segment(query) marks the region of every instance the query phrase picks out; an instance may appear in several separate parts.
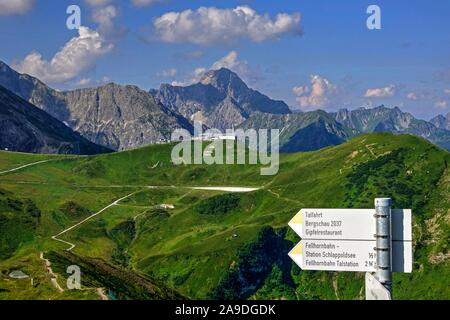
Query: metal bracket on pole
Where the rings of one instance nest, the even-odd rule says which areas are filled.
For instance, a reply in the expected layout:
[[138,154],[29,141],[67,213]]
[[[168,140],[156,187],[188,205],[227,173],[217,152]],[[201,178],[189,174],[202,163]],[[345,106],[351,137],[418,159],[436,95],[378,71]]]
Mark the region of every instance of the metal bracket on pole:
[[391,207],[391,198],[376,198],[375,200],[376,236],[376,247],[375,249],[377,253],[377,270],[375,276],[378,281],[386,288],[392,297],[392,230]]

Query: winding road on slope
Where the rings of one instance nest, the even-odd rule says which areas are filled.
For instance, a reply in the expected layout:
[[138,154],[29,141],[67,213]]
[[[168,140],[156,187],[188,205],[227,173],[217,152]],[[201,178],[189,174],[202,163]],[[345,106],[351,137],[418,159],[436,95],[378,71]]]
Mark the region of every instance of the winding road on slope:
[[[97,216],[108,209],[114,206],[119,205],[120,202],[143,190],[139,190],[125,196],[115,201],[94,214],[86,218],[70,227],[55,235],[51,237],[54,240],[65,244],[70,247],[65,251],[70,251],[74,249],[76,245],[70,242],[58,238],[62,235],[74,229],[88,221]],[[219,191],[240,193],[245,192],[250,192],[254,191],[259,190],[259,188],[237,187],[190,187],[190,189],[198,190],[202,190]],[[154,187],[146,187],[149,188],[156,188]]]
[[[69,246],[69,248],[65,251],[71,251],[77,246],[69,241],[59,239],[60,236],[76,228],[97,216],[112,207],[120,204],[120,202],[142,191],[141,189],[116,200],[99,211],[55,235],[51,237],[54,240]],[[256,191],[262,188],[240,187],[226,187],[222,186],[218,187],[187,187],[179,186],[179,188],[185,188],[193,190],[200,190],[219,191],[237,193],[243,193]],[[44,257],[44,253],[40,251],[40,259],[44,261],[48,273],[52,284],[61,294],[65,290],[58,284],[58,275],[53,272],[50,261]],[[44,160],[27,164],[8,170],[0,172],[0,175],[11,173],[13,173],[22,169],[48,162],[54,160]],[[109,300],[104,288],[95,288],[96,292],[102,300]],[[159,188],[162,186],[135,186],[131,185],[127,186],[121,186],[112,185],[108,186],[97,186],[100,187],[131,187],[142,188],[144,187],[150,189],[155,188]],[[169,187],[175,187],[174,185]]]
[[70,251],[74,249],[76,245],[67,241],[59,239],[57,238],[64,234],[72,230],[88,221],[97,216],[108,209],[119,204],[122,201],[126,199],[139,192],[140,191],[136,191],[115,201],[102,209],[96,213],[90,216],[70,227],[64,230],[56,235],[52,236],[52,239],[59,242],[66,244],[70,246],[66,251]]
[[[70,242],[58,238],[62,235],[74,229],[95,217],[102,213],[108,209],[114,206],[119,205],[120,202],[143,190],[139,190],[125,196],[115,201],[94,214],[93,214],[79,222],[55,235],[51,237],[54,240],[65,244],[70,247],[65,251],[70,251],[74,249],[76,245]],[[190,189],[198,190],[202,190],[219,191],[241,193],[246,192],[250,192],[255,191],[260,189],[258,188],[236,187],[190,187]],[[156,188],[154,187],[147,187],[150,188]]]
[[[51,237],[54,240],[69,246],[69,248],[65,251],[70,251],[74,249],[76,245],[70,242],[58,238],[68,232],[74,229],[95,217],[112,207],[118,205],[122,201],[141,191],[143,191],[139,190],[125,196],[115,201],[102,209],[70,227]],[[188,189],[195,190],[224,191],[223,192],[241,193],[252,192],[258,190],[262,188],[238,187],[231,187],[222,186],[218,187],[187,187]],[[35,162],[20,166],[16,168],[5,171],[0,172],[0,175],[15,172],[25,168],[44,163],[48,162],[53,160],[44,160]],[[158,188],[158,186],[144,186],[147,188]],[[109,187],[125,187],[125,186],[118,186],[114,185]],[[143,186],[131,186],[126,186],[126,187],[145,187]],[[103,187],[107,187],[109,186],[101,186]],[[182,186],[179,187],[183,188]]]
[[16,168],[5,171],[1,171],[0,174],[0,175],[9,173],[21,170],[22,169],[32,166],[44,163],[45,163],[53,160],[42,160],[44,161],[40,161],[31,163],[24,165],[21,166]]

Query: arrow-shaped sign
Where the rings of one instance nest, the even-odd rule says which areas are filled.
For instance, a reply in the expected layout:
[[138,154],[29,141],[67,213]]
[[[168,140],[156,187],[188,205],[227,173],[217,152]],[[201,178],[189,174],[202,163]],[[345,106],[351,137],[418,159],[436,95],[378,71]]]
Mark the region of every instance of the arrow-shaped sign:
[[[304,270],[348,271],[361,272],[376,272],[376,226],[375,209],[303,209],[290,221],[289,226],[303,239],[288,255]],[[412,272],[412,215],[409,209],[391,210],[392,224],[392,272]]]
[[[303,239],[351,240],[375,240],[376,226],[375,209],[303,209],[289,222],[289,226]],[[412,235],[411,210],[407,209],[394,209],[392,212],[392,241],[412,241]]]

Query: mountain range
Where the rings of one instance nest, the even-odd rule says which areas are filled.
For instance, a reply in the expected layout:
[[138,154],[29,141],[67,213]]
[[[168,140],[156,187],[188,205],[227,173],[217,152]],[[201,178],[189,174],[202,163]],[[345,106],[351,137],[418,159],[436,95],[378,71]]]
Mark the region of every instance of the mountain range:
[[389,132],[401,134],[412,134],[426,139],[449,150],[450,148],[450,132],[443,126],[436,126],[433,122],[433,120],[429,122],[417,119],[411,114],[406,112],[402,112],[398,107],[392,108],[388,108],[381,106],[373,109],[360,108],[350,111],[346,109],[341,110],[334,114],[336,120],[348,128],[364,133],[375,132]]
[[108,148],[94,144],[75,132],[64,124],[1,86],[0,87],[0,149],[19,152],[38,153],[80,154],[87,155],[111,152]]
[[0,62],[0,84],[17,95],[63,122],[89,140],[114,150],[119,150],[135,148],[139,146],[154,143],[161,139],[169,139],[172,131],[178,127],[192,131],[192,126],[184,117],[172,111],[156,101],[150,94],[134,86],[123,86],[111,83],[97,88],[82,89],[63,92],[57,91],[47,86],[39,80],[28,75],[19,74],[7,65]]
[[446,116],[442,115],[439,115],[430,120],[430,122],[436,126],[438,128],[443,129],[450,130],[450,111]]
[[349,139],[359,132],[350,130],[335,120],[333,116],[323,111],[319,111],[300,113],[295,113],[280,115],[265,113],[255,113],[238,127],[246,130],[252,128],[257,130],[268,128],[279,130],[280,150],[282,152],[310,151],[320,149],[328,146],[337,145]]
[[412,134],[426,139],[446,149],[450,149],[450,115],[437,117],[428,122],[417,119],[410,113],[404,112],[397,107],[389,108],[382,106],[370,109],[364,108],[353,110],[344,109],[330,113],[320,110],[309,112],[293,113],[285,102],[270,99],[268,96],[248,87],[236,73],[224,68],[207,72],[198,83],[184,87],[164,84],[157,90],[144,91],[135,86],[115,84],[111,83],[95,88],[80,89],[62,92],[52,89],[38,79],[28,75],[18,73],[0,60],[0,85],[59,120],[91,142],[115,150],[126,150],[157,142],[162,139],[169,139],[173,130],[180,128],[193,132],[193,121],[202,121],[206,127],[224,130],[233,128],[280,129],[280,146],[282,152],[310,151],[339,144],[363,133],[386,131],[401,134]]
[[188,119],[192,121],[201,121],[207,126],[211,128],[216,128],[223,131],[239,125],[249,118],[253,113],[258,112],[273,114],[287,114],[291,113],[289,108],[283,101],[275,101],[257,91],[251,89],[241,80],[237,74],[227,69],[223,68],[218,70],[212,70],[206,73],[202,78],[199,83],[184,87],[162,84],[159,90],[152,90],[149,92],[164,105]]

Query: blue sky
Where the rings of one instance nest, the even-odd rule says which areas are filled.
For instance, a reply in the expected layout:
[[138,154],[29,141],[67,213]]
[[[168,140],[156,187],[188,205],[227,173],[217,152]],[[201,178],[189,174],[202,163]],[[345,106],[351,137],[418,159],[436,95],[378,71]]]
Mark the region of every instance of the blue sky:
[[[276,99],[282,99],[291,106],[302,110],[352,108],[377,105],[398,106],[420,118],[428,119],[436,115],[450,113],[450,2],[445,0],[430,1],[420,0],[373,1],[357,0],[336,1],[332,0],[277,1],[193,0],[73,0],[69,1],[27,0],[0,0],[0,40],[2,44],[0,59],[22,72],[31,73],[56,88],[68,89],[101,85],[106,82],[137,85],[144,89],[157,88],[162,83],[185,85],[198,81],[204,71],[210,68],[229,67],[235,71],[252,87]],[[78,30],[66,29],[66,8],[72,4],[80,5],[83,25],[86,29],[82,40]],[[382,30],[370,30],[366,27],[367,7],[376,3],[381,9]],[[167,26],[168,12],[184,13],[188,20]],[[241,19],[244,12],[249,22]],[[196,10],[204,6],[203,14]],[[282,19],[276,16],[285,13]]]

